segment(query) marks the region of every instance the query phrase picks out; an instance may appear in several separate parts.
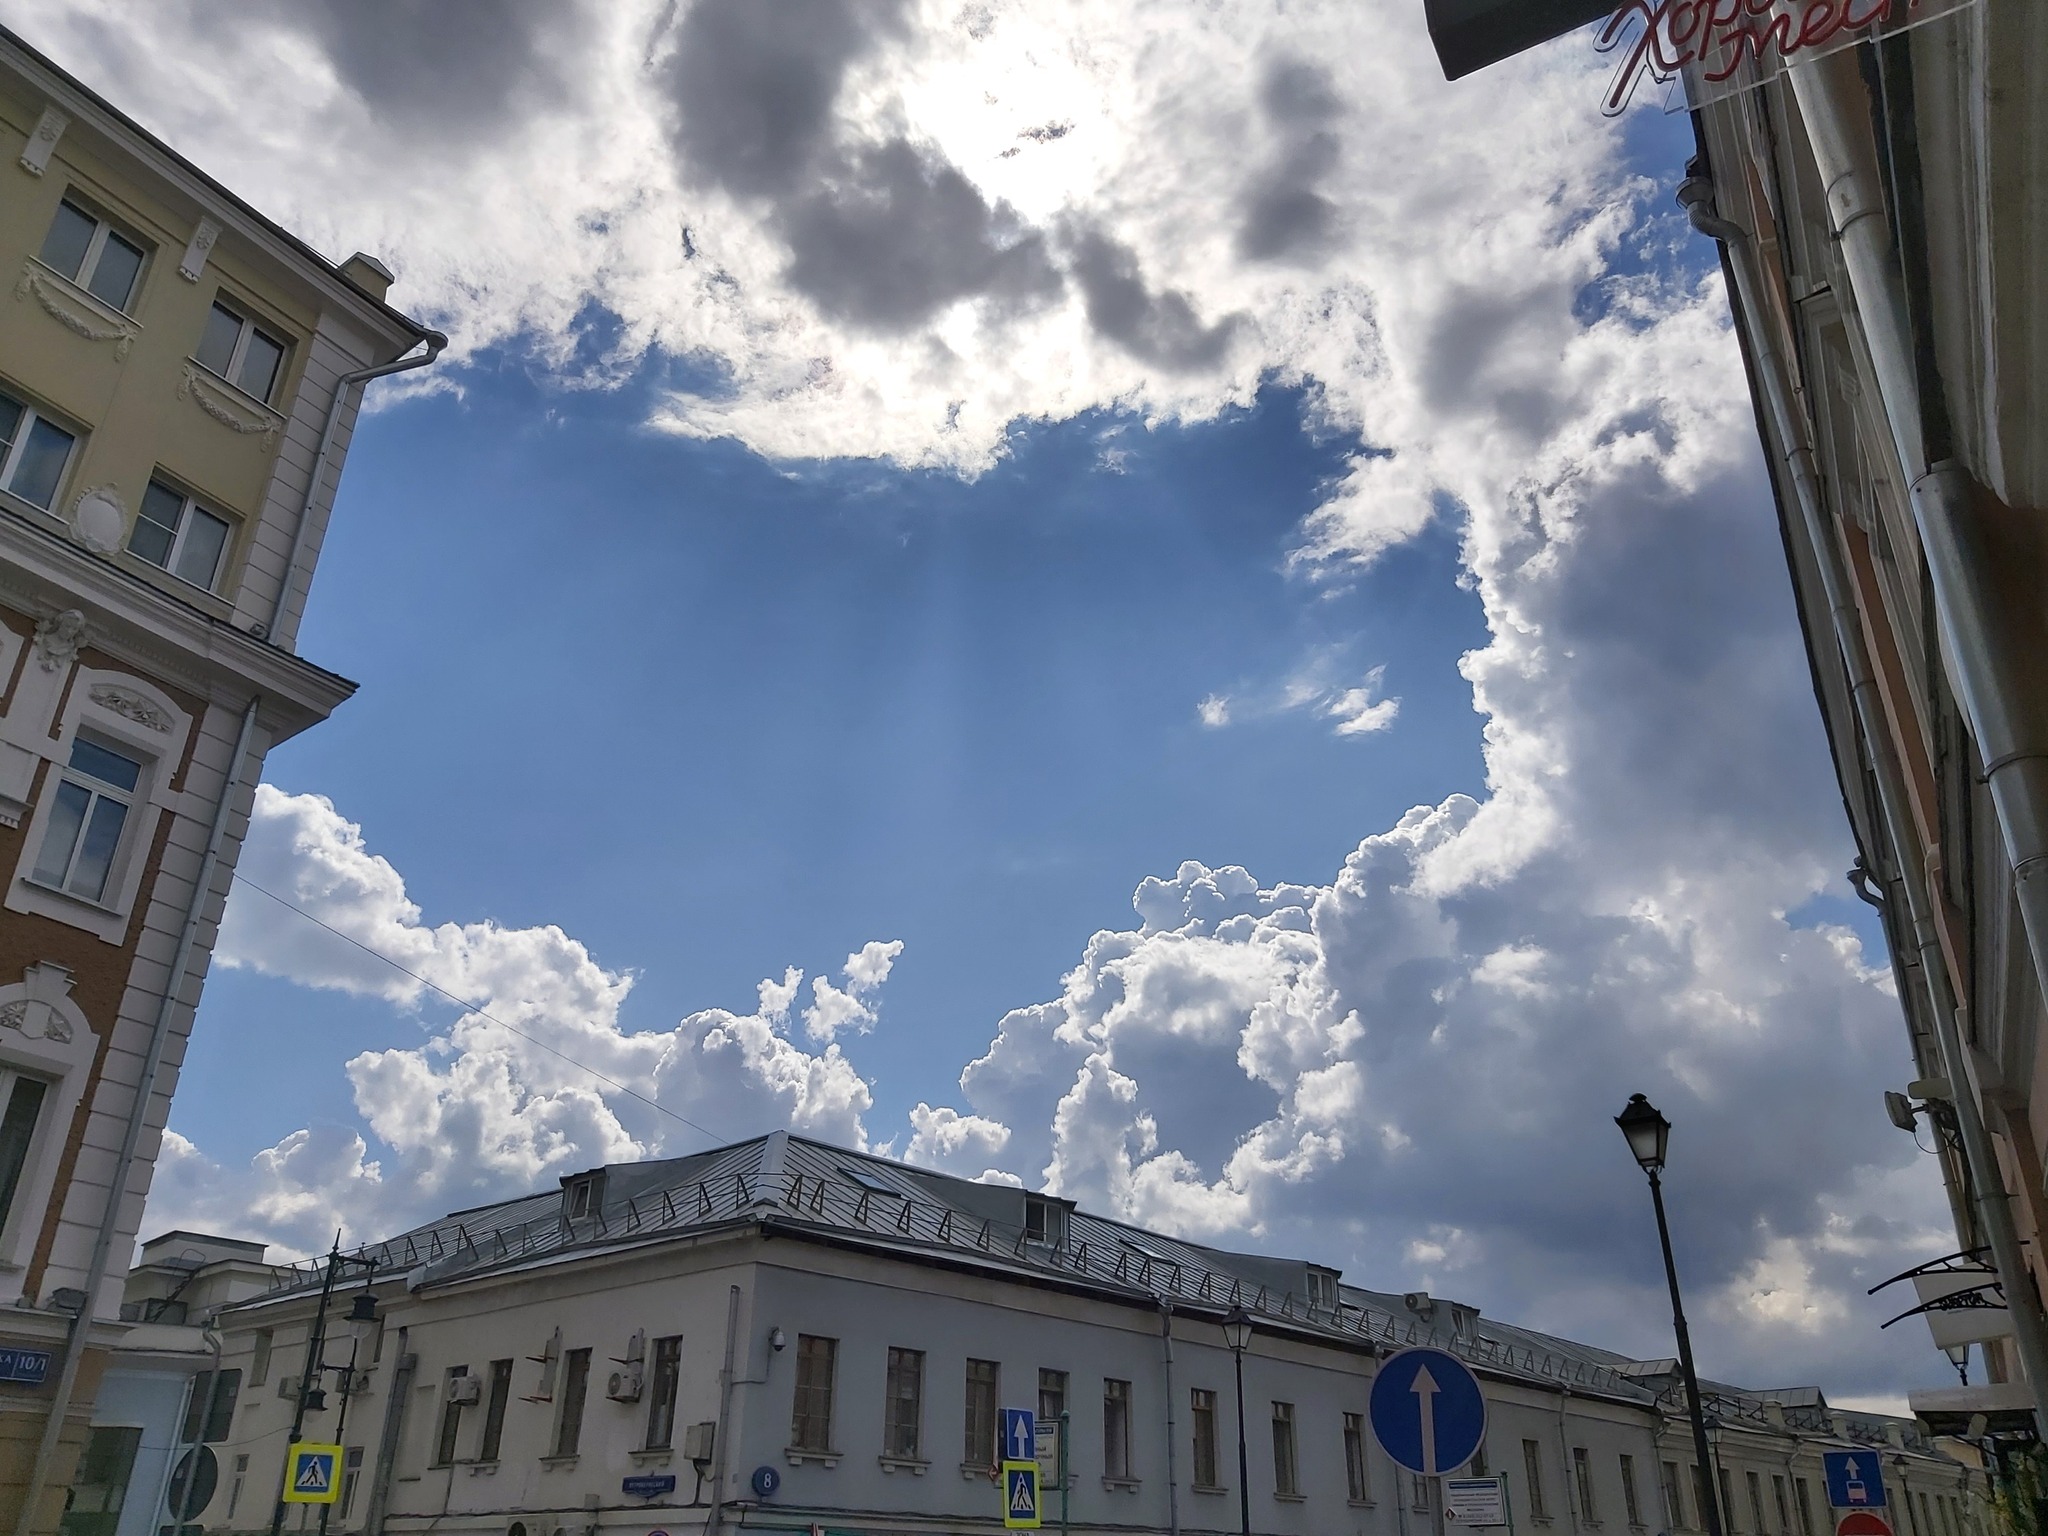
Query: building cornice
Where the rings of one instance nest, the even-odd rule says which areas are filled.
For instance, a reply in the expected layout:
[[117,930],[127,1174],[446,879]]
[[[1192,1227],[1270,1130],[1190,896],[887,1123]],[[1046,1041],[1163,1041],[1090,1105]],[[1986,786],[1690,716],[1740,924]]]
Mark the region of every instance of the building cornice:
[[208,698],[238,706],[255,693],[266,701],[259,720],[276,743],[319,722],[354,693],[356,685],[166,593],[10,509],[0,508],[0,603],[37,618],[77,608],[90,626],[93,645],[149,674]]

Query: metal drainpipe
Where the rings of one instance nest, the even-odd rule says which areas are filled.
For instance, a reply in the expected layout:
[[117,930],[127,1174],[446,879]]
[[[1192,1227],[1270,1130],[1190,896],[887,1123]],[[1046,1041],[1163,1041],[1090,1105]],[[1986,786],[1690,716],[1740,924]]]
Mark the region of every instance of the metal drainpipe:
[[2020,669],[2032,665],[2039,647],[2008,620],[2015,604],[1998,591],[2005,564],[1986,546],[1966,471],[1953,460],[1929,463],[1923,414],[1940,404],[1922,401],[1904,287],[1874,173],[1856,153],[1858,124],[1870,117],[1852,104],[1868,92],[1846,52],[1788,72],[1826,190],[1827,201],[1902,469],[1906,474],[1944,646],[1958,695],[1985,766],[1984,776],[2003,834],[2038,986],[2048,998],[2048,722],[2035,702],[2039,693]]
[[727,1482],[730,1463],[729,1436],[732,1397],[736,1373],[735,1359],[741,1302],[741,1288],[735,1283],[729,1287],[728,1313],[723,1362],[720,1378],[720,1401],[714,1441],[714,1502],[707,1521],[706,1536],[720,1536],[728,1497]]
[[2009,1303],[2017,1350],[2042,1420],[2043,1393],[2048,1387],[2048,1329],[2019,1243],[2001,1170],[1973,1094],[1945,955],[1937,938],[1924,869],[1911,856],[1913,837],[1902,770],[1893,751],[1843,557],[1819,489],[1813,454],[1792,404],[1792,385],[1768,325],[1748,231],[1714,211],[1711,181],[1694,176],[1679,191],[1694,227],[1725,245],[1741,308],[1751,319],[1757,373],[1771,421],[1776,427],[1851,689],[1857,722],[1878,784],[1879,811],[1891,846],[1893,872],[1903,888],[1938,1045],[1955,1094],[1952,1104],[1988,1242]]
[[84,1301],[66,1336],[63,1359],[14,1528],[14,1536],[31,1536],[37,1508],[49,1478],[109,1263],[126,1191],[136,1160],[154,1087],[171,1034],[171,1026],[219,861],[220,849],[261,703],[259,695],[246,707],[210,829],[126,1123],[88,1267]]
[[1560,1392],[1557,1410],[1557,1428],[1561,1458],[1561,1472],[1565,1488],[1567,1509],[1574,1536],[1578,1536],[1583,1512],[1579,1507],[1576,1467],[1568,1442],[1566,1424],[1569,1390],[1565,1389]]
[[1169,1536],[1179,1536],[1178,1504],[1177,1499],[1175,1391],[1173,1373],[1172,1304],[1162,1297],[1159,1301],[1164,1372],[1167,1482]]
[[366,1510],[363,1536],[381,1536],[386,1513],[398,1444],[402,1434],[404,1414],[409,1402],[412,1378],[417,1369],[417,1355],[406,1352],[409,1328],[401,1326],[398,1331],[392,1377],[388,1391],[385,1417],[381,1426],[377,1453]]
[[332,447],[333,440],[351,389],[374,379],[431,365],[448,345],[447,336],[431,330],[421,338],[427,350],[422,354],[410,354],[388,363],[345,373],[337,381],[294,527],[292,539],[277,593],[267,621],[257,633],[258,638],[274,639],[296,579],[313,508]]

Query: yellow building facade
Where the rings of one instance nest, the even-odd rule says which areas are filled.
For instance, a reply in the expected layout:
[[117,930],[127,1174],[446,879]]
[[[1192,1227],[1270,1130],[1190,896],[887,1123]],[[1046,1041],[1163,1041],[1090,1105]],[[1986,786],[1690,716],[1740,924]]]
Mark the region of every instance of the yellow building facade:
[[121,1450],[90,1423],[98,1380],[121,1337],[120,1289],[264,754],[344,702],[354,685],[296,655],[293,644],[364,386],[374,377],[431,362],[444,341],[384,303],[391,274],[366,255],[335,265],[272,223],[12,35],[0,30],[0,1309],[0,1527],[22,1535],[59,1528],[82,1453],[96,1466]]

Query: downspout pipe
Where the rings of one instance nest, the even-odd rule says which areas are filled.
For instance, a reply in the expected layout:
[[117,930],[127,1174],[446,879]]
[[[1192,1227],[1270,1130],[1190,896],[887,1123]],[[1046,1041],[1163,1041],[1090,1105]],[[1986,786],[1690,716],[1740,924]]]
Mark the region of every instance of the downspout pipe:
[[1948,419],[1943,401],[1924,398],[1903,274],[1883,210],[1879,171],[1862,146],[1862,127],[1871,121],[1870,94],[1850,50],[1788,71],[1815,158],[1890,429],[1907,482],[1950,676],[1984,766],[1984,778],[2001,828],[2039,989],[2048,998],[2048,706],[2025,670],[2037,662],[2043,638],[2032,592],[2015,592],[2013,561],[1994,549],[1969,473],[1952,457],[1930,462],[1926,425]]
[[729,1500],[727,1484],[731,1462],[729,1443],[732,1403],[737,1371],[736,1356],[742,1298],[741,1286],[734,1284],[729,1287],[728,1311],[722,1370],[720,1374],[720,1397],[714,1444],[713,1504],[707,1520],[705,1536],[720,1536],[726,1507]]
[[1892,747],[1845,561],[1821,493],[1813,453],[1795,406],[1791,376],[1769,327],[1754,249],[1747,230],[1717,214],[1711,179],[1694,174],[1678,190],[1694,228],[1724,244],[1741,312],[1751,318],[1750,337],[1759,385],[1818,572],[1851,691],[1856,720],[1877,783],[1880,817],[1889,843],[1893,876],[1902,890],[1940,1054],[1955,1091],[1953,1106],[1982,1226],[2009,1305],[2017,1351],[2042,1423],[2043,1391],[2048,1388],[2048,1328],[2033,1279],[2022,1254],[2000,1165],[1969,1083],[1952,982],[1936,930],[1924,866],[1913,857],[1914,841],[1903,771]]
[[1164,1378],[1168,1515],[1168,1536],[1180,1536],[1176,1462],[1177,1431],[1176,1427],[1172,1317],[1173,1309],[1170,1301],[1160,1298],[1159,1303]]
[[258,636],[274,641],[297,578],[316,499],[327,469],[337,429],[353,388],[373,380],[433,364],[449,344],[447,336],[437,331],[426,331],[422,338],[426,351],[409,353],[393,361],[343,374],[336,384],[294,525],[291,544],[269,616]]
[[61,1365],[14,1528],[14,1536],[29,1536],[35,1527],[36,1511],[50,1476],[110,1262],[111,1253],[157,1079],[172,1034],[171,1027],[218,867],[228,822],[256,726],[261,696],[256,696],[245,709],[214,814],[126,1122],[103,1213],[96,1233],[84,1287],[85,1301],[68,1329]]
[[409,1328],[400,1326],[396,1343],[396,1355],[384,1419],[381,1426],[377,1454],[365,1513],[364,1536],[382,1536],[386,1516],[398,1445],[401,1436],[413,1378],[418,1366],[417,1354],[407,1351]]

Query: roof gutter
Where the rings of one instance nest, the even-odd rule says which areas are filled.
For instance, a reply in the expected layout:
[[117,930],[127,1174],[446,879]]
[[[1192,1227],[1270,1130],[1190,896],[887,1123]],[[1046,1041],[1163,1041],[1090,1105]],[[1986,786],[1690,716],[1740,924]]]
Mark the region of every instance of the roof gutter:
[[297,578],[314,506],[328,464],[338,426],[352,388],[375,379],[427,366],[436,361],[449,343],[445,334],[430,330],[423,333],[424,353],[408,353],[393,361],[344,374],[337,381],[294,526],[291,545],[269,617],[258,632],[259,638],[274,639]]

